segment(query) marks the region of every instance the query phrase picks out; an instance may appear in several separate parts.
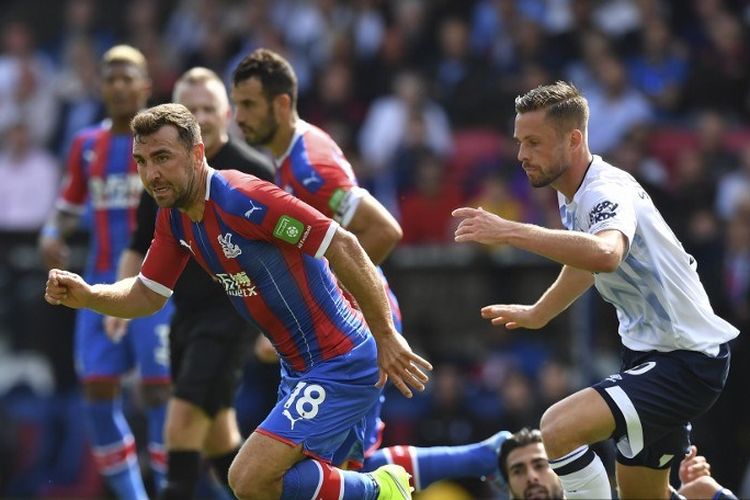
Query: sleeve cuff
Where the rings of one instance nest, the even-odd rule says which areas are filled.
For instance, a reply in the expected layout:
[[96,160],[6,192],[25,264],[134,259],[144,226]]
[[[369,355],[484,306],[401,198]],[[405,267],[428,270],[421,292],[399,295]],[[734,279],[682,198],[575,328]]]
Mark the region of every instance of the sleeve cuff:
[[146,287],[160,295],[161,295],[167,298],[171,297],[173,291],[169,288],[157,282],[146,277],[141,273],[139,273],[138,278]]
[[332,221],[315,255],[316,258],[322,258],[329,246],[336,232],[340,226],[336,221]]

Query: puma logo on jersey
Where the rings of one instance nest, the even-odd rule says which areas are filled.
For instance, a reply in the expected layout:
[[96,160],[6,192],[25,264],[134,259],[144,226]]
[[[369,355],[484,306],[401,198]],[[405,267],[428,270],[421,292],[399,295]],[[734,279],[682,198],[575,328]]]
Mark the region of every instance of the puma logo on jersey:
[[195,255],[190,243],[182,239],[179,240],[180,245],[186,248],[194,255]]
[[255,200],[248,198],[247,201],[250,205],[249,209],[244,212],[244,217],[249,220],[257,224],[261,224],[265,216],[267,207],[263,204]]
[[223,252],[226,258],[235,258],[243,253],[238,245],[232,243],[232,233],[228,233],[218,236],[217,238],[221,246]]

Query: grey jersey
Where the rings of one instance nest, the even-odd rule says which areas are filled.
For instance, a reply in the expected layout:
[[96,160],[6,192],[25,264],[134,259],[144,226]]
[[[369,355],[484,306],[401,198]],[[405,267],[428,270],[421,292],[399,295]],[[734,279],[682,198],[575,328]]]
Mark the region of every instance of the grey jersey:
[[739,333],[737,329],[714,313],[696,271],[697,265],[694,258],[687,253],[655,207],[649,196],[631,175],[595,156],[577,192],[569,203],[562,194],[557,193],[562,221],[567,229],[594,234],[604,230],[614,229],[624,233],[629,244],[625,258],[615,272],[595,274],[595,286],[603,298],[615,306],[619,321],[619,333],[625,346],[636,351],[656,350],[665,352],[682,349],[702,352],[716,357],[721,344],[736,337]]

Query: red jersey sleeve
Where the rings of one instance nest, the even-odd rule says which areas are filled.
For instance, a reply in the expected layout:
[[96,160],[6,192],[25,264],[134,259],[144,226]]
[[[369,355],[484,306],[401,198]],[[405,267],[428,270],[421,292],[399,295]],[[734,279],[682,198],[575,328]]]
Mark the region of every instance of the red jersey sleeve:
[[158,212],[153,240],[144,260],[139,278],[147,287],[159,294],[167,297],[171,296],[172,291],[190,256],[187,250],[180,245],[173,235],[169,218],[171,210],[162,210]]
[[62,191],[57,203],[57,208],[67,212],[82,213],[88,190],[87,188],[88,180],[84,169],[82,156],[84,140],[84,135],[77,135],[71,146],[67,161],[67,169]]

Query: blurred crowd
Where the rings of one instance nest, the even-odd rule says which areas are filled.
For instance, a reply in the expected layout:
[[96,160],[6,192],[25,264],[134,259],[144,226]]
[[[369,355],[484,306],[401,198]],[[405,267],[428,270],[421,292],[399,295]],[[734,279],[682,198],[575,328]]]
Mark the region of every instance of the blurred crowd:
[[[453,254],[451,209],[463,205],[480,206],[511,219],[560,227],[553,190],[532,190],[516,160],[512,133],[515,96],[541,84],[565,78],[584,91],[591,108],[589,139],[591,150],[638,178],[688,250],[697,258],[701,276],[715,309],[746,333],[750,324],[750,2],[743,0],[258,0],[52,0],[29,2],[10,0],[0,13],[0,244],[3,258],[0,274],[0,424],[0,464],[0,495],[52,496],[62,491],[42,481],[50,475],[96,490],[96,474],[85,459],[60,463],[59,453],[86,453],[76,448],[83,438],[72,432],[58,439],[57,447],[38,451],[50,424],[74,430],[66,415],[75,415],[75,399],[55,399],[67,391],[75,392],[75,383],[60,380],[73,358],[59,326],[69,324],[41,305],[43,276],[33,251],[34,238],[57,196],[70,137],[103,117],[98,94],[98,59],[114,43],[129,43],[145,53],[153,81],[153,104],[169,101],[176,78],[189,67],[206,66],[227,79],[240,58],[259,46],[279,51],[291,61],[299,78],[299,115],[329,132],[344,150],[362,183],[401,221],[405,237],[390,266],[408,269],[407,255]],[[470,342],[475,351],[459,355],[429,347],[441,343],[423,335],[414,342],[438,364],[428,393],[408,403],[394,394],[386,410],[390,443],[455,444],[480,439],[497,429],[536,425],[544,408],[613,366],[602,361],[616,356],[606,342],[599,370],[583,370],[567,340],[574,332],[567,331],[560,342]],[[734,346],[732,375],[726,393],[695,431],[723,484],[749,497],[750,409],[742,382],[750,377],[748,341],[741,334]],[[617,335],[608,309],[594,303],[586,310],[596,337]],[[480,297],[474,308],[499,300],[521,300],[498,284],[481,286],[497,295]],[[402,298],[407,333],[419,320],[409,314],[420,307]],[[19,393],[45,397],[57,410],[36,406]],[[246,426],[265,412],[246,401]],[[451,299],[433,305],[432,314],[451,315]],[[246,392],[251,394],[263,377],[248,377]],[[560,329],[576,329],[574,319]],[[461,335],[438,329],[437,335]]]

